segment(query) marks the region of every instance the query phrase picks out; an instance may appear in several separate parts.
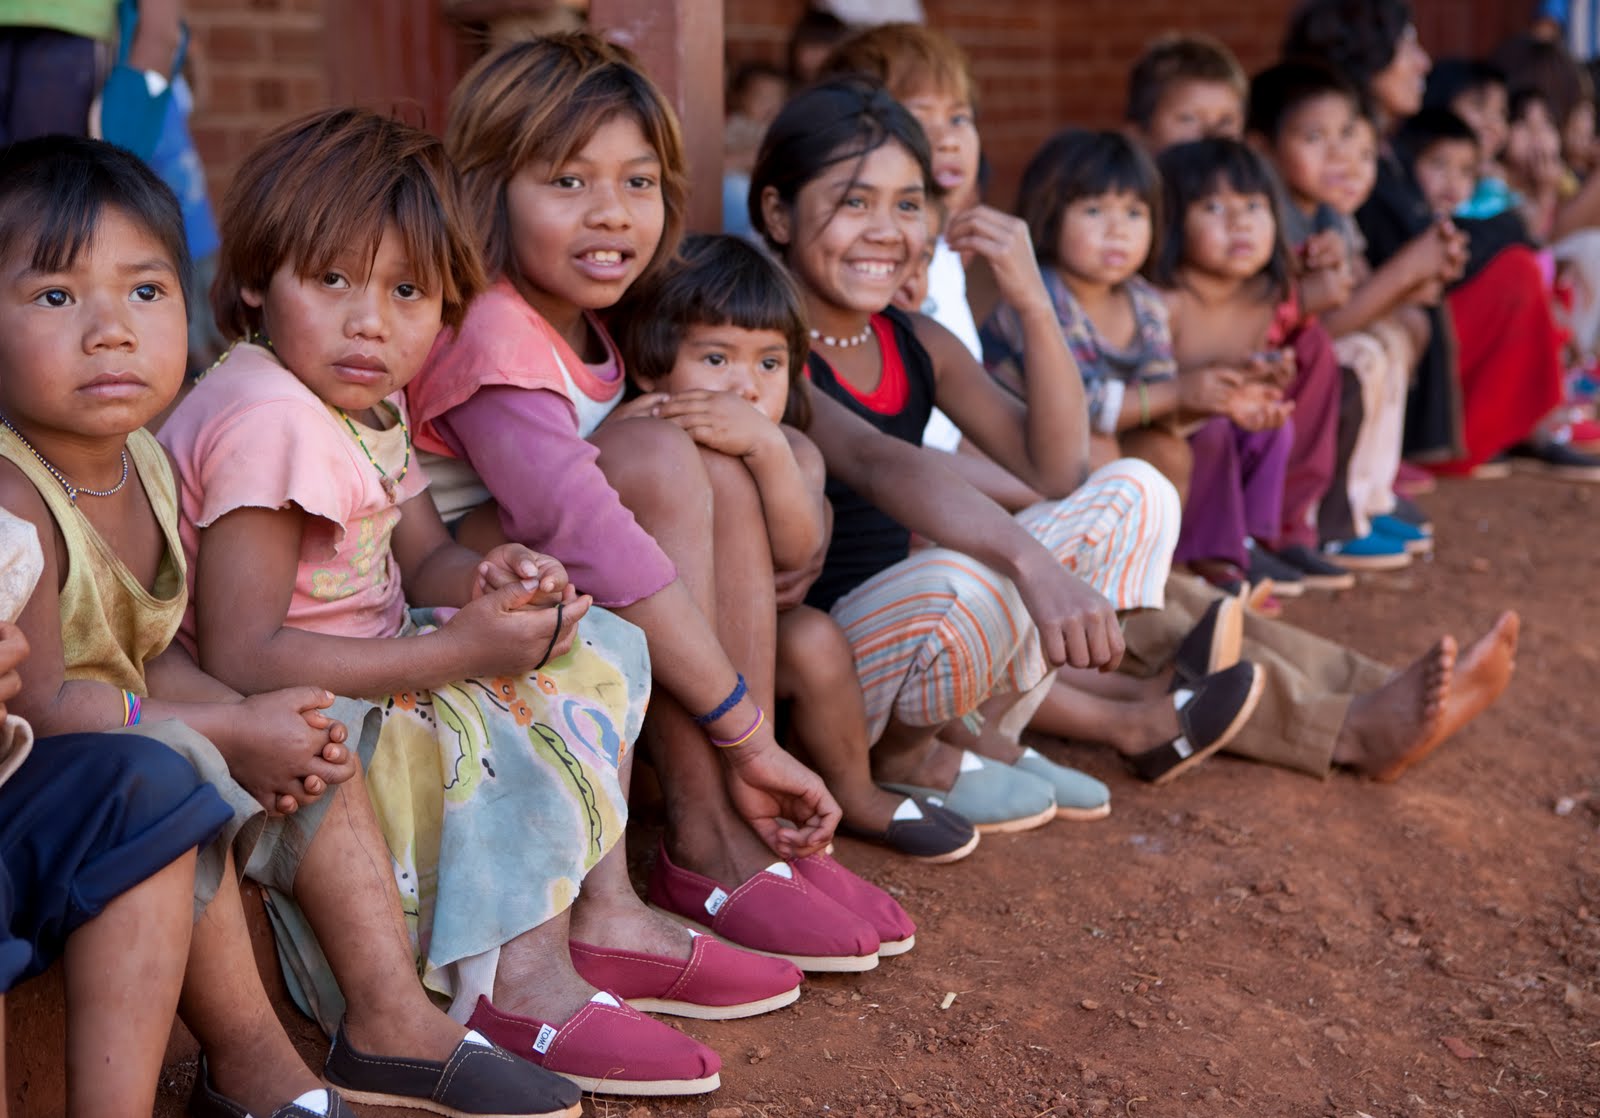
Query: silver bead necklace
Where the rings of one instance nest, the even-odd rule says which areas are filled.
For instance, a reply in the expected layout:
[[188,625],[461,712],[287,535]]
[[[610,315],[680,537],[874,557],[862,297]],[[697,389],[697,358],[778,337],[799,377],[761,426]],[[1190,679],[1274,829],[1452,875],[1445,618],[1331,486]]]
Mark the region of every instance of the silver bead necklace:
[[873,333],[870,321],[860,334],[846,337],[836,337],[822,334],[819,330],[813,328],[809,332],[812,340],[821,342],[825,346],[836,348],[853,348],[864,344],[871,339]]
[[116,485],[106,490],[95,490],[74,485],[21,434],[4,415],[0,415],[0,423],[16,438],[62,486],[71,503],[75,504],[80,494],[98,497],[106,497],[116,494],[125,486],[130,474],[129,457],[125,447],[121,453],[122,474],[120,479]]

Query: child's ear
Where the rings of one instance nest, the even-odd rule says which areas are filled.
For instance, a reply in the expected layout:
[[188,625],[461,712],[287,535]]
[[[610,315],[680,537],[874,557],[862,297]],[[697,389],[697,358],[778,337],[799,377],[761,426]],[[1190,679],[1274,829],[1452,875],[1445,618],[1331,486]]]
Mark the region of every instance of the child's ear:
[[785,246],[789,245],[791,237],[791,215],[789,207],[784,204],[776,188],[772,186],[763,187],[760,206],[767,237],[776,244]]
[[262,292],[252,287],[242,287],[240,291],[240,296],[243,302],[251,308],[260,309],[264,303],[264,296]]

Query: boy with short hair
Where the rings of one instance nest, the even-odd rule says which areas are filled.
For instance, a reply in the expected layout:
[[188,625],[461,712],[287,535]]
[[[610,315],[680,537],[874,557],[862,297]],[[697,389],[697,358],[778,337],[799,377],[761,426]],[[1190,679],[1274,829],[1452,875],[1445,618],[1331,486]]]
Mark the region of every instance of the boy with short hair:
[[1479,135],[1466,121],[1448,108],[1425,109],[1401,124],[1394,141],[1395,150],[1412,174],[1433,212],[1442,216],[1453,215],[1473,196],[1481,154]]
[[1242,138],[1245,120],[1245,102],[1249,85],[1245,72],[1232,52],[1216,38],[1200,33],[1168,33],[1150,43],[1131,68],[1125,117],[1129,132],[1154,155],[1175,144],[1205,138]]

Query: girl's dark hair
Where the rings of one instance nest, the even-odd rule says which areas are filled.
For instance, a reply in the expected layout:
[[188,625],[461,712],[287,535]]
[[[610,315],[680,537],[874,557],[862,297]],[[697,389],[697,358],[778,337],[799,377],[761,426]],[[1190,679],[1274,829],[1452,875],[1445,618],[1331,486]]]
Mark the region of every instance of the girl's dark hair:
[[1341,73],[1366,95],[1370,80],[1394,61],[1403,32],[1413,21],[1411,5],[1403,0],[1305,0],[1291,17],[1281,53],[1286,57],[1304,56],[1320,59]]
[[[1157,238],[1161,228],[1162,181],[1148,155],[1122,132],[1067,129],[1050,138],[1031,159],[1022,174],[1016,213],[1027,223],[1037,258],[1044,265],[1059,266],[1059,242],[1063,217],[1068,206],[1080,198],[1124,191],[1138,196],[1150,207],[1153,238]],[[1152,257],[1159,247],[1158,239],[1152,240]]]
[[15,143],[0,150],[0,259],[18,259],[35,271],[52,273],[70,269],[92,240],[106,208],[112,206],[145,230],[162,248],[176,274],[187,309],[191,294],[188,285],[191,268],[182,214],[173,192],[134,154],[99,140],[54,135]]
[[1507,40],[1493,53],[1492,62],[1506,74],[1509,83],[1519,86],[1532,86],[1542,93],[1558,130],[1564,130],[1572,113],[1582,105],[1593,102],[1594,92],[1588,71],[1572,57],[1563,44],[1522,34]]
[[1244,142],[1214,137],[1177,145],[1165,150],[1156,160],[1164,182],[1164,208],[1166,223],[1160,252],[1152,255],[1147,277],[1159,287],[1171,289],[1180,287],[1179,274],[1184,263],[1185,223],[1189,207],[1225,188],[1244,195],[1263,194],[1271,204],[1275,225],[1273,254],[1262,272],[1270,281],[1273,297],[1279,300],[1289,293],[1291,282],[1290,254],[1284,235],[1279,199],[1282,188],[1271,168],[1262,157]]
[[1451,109],[1457,98],[1496,86],[1507,87],[1509,83],[1505,72],[1489,62],[1468,58],[1455,57],[1437,60],[1428,74],[1423,103],[1423,109]]
[[810,343],[801,294],[785,269],[765,251],[735,236],[698,234],[687,237],[675,262],[657,277],[637,282],[607,319],[628,375],[636,381],[655,382],[670,374],[689,329],[696,326],[729,326],[749,330],[770,330],[783,334],[788,350],[790,387],[783,421],[803,430],[810,424],[811,410],[805,368]]
[[930,201],[942,194],[933,176],[931,146],[919,122],[878,83],[858,74],[823,81],[793,96],[773,121],[763,138],[751,175],[748,204],[752,226],[777,253],[784,249],[771,238],[762,209],[762,196],[771,187],[785,206],[792,206],[801,189],[837,163],[860,160],[887,143],[897,142],[909,152],[918,165]]

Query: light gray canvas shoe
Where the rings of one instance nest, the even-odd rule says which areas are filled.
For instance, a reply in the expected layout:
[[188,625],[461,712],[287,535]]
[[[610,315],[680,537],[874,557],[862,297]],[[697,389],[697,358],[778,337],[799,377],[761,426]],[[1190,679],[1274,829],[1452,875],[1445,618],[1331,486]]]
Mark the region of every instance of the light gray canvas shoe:
[[882,783],[880,787],[906,795],[926,798],[966,818],[981,833],[1001,833],[1021,831],[1041,826],[1056,817],[1057,809],[1055,794],[1049,782],[1021,769],[982,757],[964,750],[955,784],[948,790],[906,784]]

